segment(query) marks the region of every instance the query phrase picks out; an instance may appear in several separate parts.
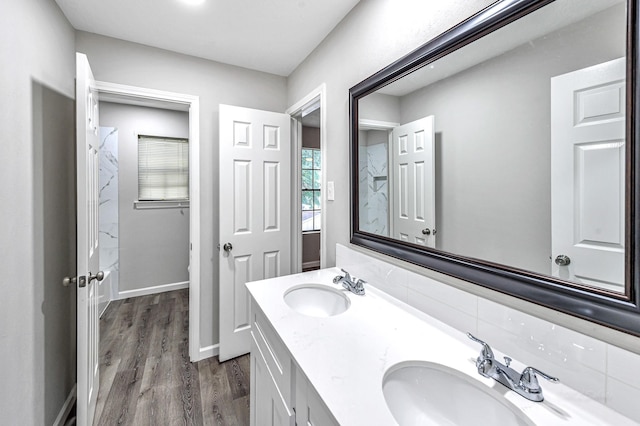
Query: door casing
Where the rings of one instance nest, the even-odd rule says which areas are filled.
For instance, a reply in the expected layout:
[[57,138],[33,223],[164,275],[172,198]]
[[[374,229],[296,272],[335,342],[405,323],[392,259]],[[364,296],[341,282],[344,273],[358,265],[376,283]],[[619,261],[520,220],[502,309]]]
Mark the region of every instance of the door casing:
[[[292,122],[291,154],[292,174],[291,196],[292,206],[292,226],[291,239],[292,273],[301,272],[302,264],[302,247],[301,216],[302,212],[301,199],[301,181],[302,177],[301,162],[301,122],[295,118],[307,107],[319,101],[320,107],[320,135],[321,157],[323,172],[321,178],[321,188],[327,189],[327,179],[326,166],[328,162],[327,152],[326,109],[326,84],[324,82],[286,110],[285,113],[291,116]],[[326,226],[327,216],[324,212],[327,204],[326,190],[322,190],[321,208],[323,212],[321,218],[320,249],[320,268],[327,268],[327,257]]]

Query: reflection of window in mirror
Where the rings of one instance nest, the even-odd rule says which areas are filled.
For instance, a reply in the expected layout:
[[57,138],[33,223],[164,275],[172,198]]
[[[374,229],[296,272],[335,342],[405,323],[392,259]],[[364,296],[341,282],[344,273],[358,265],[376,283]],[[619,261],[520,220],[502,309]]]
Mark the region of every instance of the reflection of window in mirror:
[[321,227],[321,153],[320,149],[303,148],[302,151],[302,211],[302,231],[319,231]]

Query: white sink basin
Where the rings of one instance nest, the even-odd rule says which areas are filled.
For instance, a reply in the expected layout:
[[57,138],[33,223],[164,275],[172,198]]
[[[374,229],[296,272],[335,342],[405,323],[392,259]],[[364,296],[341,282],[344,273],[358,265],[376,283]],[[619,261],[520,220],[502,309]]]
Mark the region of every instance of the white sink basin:
[[400,426],[419,425],[450,425],[461,426],[468,425],[499,426],[516,425],[534,425],[531,421],[499,392],[454,369],[439,364],[417,361],[410,361],[393,365],[384,375],[382,386],[386,403],[393,416]]
[[350,300],[342,291],[320,284],[302,284],[291,288],[286,291],[284,295],[284,300],[289,307],[298,312],[305,315],[315,317],[328,317],[340,314],[347,310],[350,305]]

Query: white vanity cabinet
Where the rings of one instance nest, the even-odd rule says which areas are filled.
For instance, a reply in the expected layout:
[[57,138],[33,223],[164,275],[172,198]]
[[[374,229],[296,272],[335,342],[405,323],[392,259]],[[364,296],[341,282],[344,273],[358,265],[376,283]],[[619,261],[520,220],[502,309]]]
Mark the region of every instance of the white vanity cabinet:
[[[246,287],[251,297],[252,354],[251,389],[251,425],[335,426],[388,425],[399,424],[393,413],[407,414],[413,418],[430,418],[431,405],[421,405],[429,392],[413,389],[413,375],[402,378],[385,394],[385,376],[410,365],[421,365],[430,369],[449,372],[451,382],[446,384],[447,389],[456,389],[465,404],[495,413],[498,406],[506,409],[521,421],[512,424],[530,424],[550,426],[599,426],[604,425],[629,426],[638,424],[560,382],[555,384],[543,383],[545,398],[543,403],[529,401],[492,380],[479,375],[475,361],[480,351],[478,344],[470,341],[466,335],[388,296],[370,285],[363,296],[344,292],[349,302],[346,310],[326,317],[326,310],[304,310],[310,307],[324,306],[328,301],[317,287],[326,286],[330,293],[339,287],[332,282],[341,269],[331,268],[247,283]],[[457,419],[460,400],[445,396],[438,403],[437,416],[446,416]],[[286,296],[301,288],[314,289],[301,299],[306,303],[292,306]],[[504,415],[496,416],[492,424],[488,415],[483,415],[481,420],[486,424],[506,425]],[[417,397],[406,399],[406,391]],[[466,385],[457,387],[461,378]]]
[[251,309],[251,378],[250,413],[252,426],[295,426],[295,418],[293,414],[292,395],[293,378],[291,358],[281,340],[258,306],[252,300]]
[[320,397],[299,368],[296,368],[296,383],[295,394],[297,409],[295,410],[296,422],[297,426],[339,426],[339,422],[335,421],[329,410],[322,401]]
[[285,403],[265,360],[263,353],[253,340],[251,349],[251,426],[263,426],[261,425],[273,426],[288,425],[293,426],[295,423],[295,418]]
[[251,299],[251,320],[252,334],[251,351],[251,385],[250,406],[251,426],[339,426],[333,418],[317,393],[309,383],[302,370],[298,367],[284,344],[257,304]]

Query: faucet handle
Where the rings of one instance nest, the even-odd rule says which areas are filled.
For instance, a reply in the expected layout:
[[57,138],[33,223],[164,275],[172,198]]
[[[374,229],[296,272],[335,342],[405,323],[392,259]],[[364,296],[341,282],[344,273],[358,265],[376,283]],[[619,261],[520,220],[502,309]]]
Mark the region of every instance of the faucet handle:
[[356,294],[360,295],[364,295],[365,293],[364,284],[368,283],[365,280],[361,279],[357,279],[356,283],[355,283],[354,287],[356,291]]
[[559,379],[551,376],[533,367],[529,366],[524,369],[522,373],[519,381],[519,385],[529,393],[541,393],[542,391],[537,379],[537,375],[547,380],[555,383],[559,381]]
[[490,346],[485,342],[477,338],[470,333],[468,331],[467,336],[467,337],[473,341],[478,343],[482,345],[483,347],[481,354],[482,359],[494,359],[494,355]]
[[342,268],[341,267],[341,271],[345,274],[344,277],[346,280],[351,281],[352,281],[352,277],[349,272]]
[[343,280],[351,281],[351,277],[350,275],[345,269],[341,268],[341,270],[344,274],[344,276],[338,275],[334,277],[333,282],[334,283],[338,283]]

